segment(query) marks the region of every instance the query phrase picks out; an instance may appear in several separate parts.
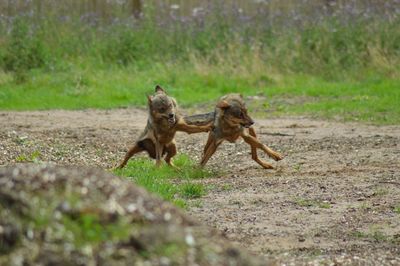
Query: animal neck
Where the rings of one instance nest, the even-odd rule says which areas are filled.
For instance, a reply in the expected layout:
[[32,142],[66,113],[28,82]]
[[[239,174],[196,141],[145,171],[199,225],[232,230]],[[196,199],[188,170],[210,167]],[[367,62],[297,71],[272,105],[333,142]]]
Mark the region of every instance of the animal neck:
[[239,131],[241,128],[241,126],[236,124],[232,124],[226,120],[225,121],[224,116],[221,122],[222,122],[222,128],[227,130],[225,131],[229,131],[232,132]]

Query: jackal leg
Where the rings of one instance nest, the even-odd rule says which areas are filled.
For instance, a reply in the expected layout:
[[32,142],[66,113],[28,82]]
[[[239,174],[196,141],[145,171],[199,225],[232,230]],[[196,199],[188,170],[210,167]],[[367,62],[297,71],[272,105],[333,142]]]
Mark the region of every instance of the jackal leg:
[[[251,148],[251,151],[252,159],[255,161],[264,168],[267,169],[273,169],[273,166],[270,164],[258,158],[257,152],[257,148],[249,143]],[[254,129],[253,128],[249,128],[249,134],[255,138],[257,138],[257,136]]]
[[117,168],[120,169],[122,169],[127,163],[130,158],[135,154],[144,150],[143,148],[139,147],[137,143],[134,146],[129,149],[125,156],[123,161],[119,164]]
[[175,142],[174,141],[170,143],[165,147],[166,156],[165,159],[166,163],[172,167],[177,169],[177,167],[173,164],[172,159],[172,157],[176,155],[177,151]]
[[282,160],[283,158],[283,156],[282,155],[263,144],[254,136],[255,134],[255,132],[253,128],[249,128],[249,134],[251,135],[243,134],[242,135],[243,139],[249,144],[254,147],[262,150],[266,153],[273,159],[276,161]]
[[202,166],[203,166],[207,163],[210,158],[215,152],[217,148],[222,142],[222,140],[217,140],[214,135],[215,134],[210,133],[204,149],[202,158],[200,164]]
[[181,121],[177,124],[176,129],[177,131],[181,131],[190,134],[194,133],[207,132],[211,130],[211,123],[207,125],[202,126],[194,125],[190,125],[185,123],[187,122],[181,122]]
[[163,145],[159,143],[158,139],[156,139],[155,143],[156,161],[156,165],[157,167],[161,166],[161,160],[163,152]]

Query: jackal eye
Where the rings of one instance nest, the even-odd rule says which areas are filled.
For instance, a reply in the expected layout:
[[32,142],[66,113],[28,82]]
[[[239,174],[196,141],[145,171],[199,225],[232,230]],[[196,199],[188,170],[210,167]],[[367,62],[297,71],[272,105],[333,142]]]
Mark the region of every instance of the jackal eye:
[[165,112],[166,110],[166,108],[164,107],[162,107],[160,108],[159,109],[160,112]]

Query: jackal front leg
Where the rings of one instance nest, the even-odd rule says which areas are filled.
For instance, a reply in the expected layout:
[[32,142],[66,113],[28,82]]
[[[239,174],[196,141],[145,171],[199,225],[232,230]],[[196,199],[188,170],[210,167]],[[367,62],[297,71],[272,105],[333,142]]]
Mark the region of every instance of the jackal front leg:
[[161,166],[162,162],[161,160],[163,151],[163,145],[161,145],[161,144],[157,138],[155,140],[155,144],[156,160],[156,166],[159,167]]
[[176,127],[177,131],[180,131],[185,132],[189,134],[196,133],[204,132],[208,132],[210,131],[212,127],[212,123],[211,123],[207,125],[200,126],[196,125],[190,125],[185,122],[182,120],[180,121],[179,121]]
[[[250,145],[251,149],[251,151],[252,159],[255,161],[264,168],[267,169],[273,169],[274,167],[270,164],[258,158],[257,149],[258,148],[250,143],[247,143]],[[253,128],[250,128],[249,130],[249,134],[255,138],[257,138],[257,136]]]
[[245,141],[251,145],[262,150],[266,153],[273,159],[276,161],[282,160],[283,158],[283,156],[282,155],[263,144],[255,137],[252,135],[256,135],[255,134],[254,128],[251,128],[250,126],[249,131],[250,135],[243,133],[242,136]]

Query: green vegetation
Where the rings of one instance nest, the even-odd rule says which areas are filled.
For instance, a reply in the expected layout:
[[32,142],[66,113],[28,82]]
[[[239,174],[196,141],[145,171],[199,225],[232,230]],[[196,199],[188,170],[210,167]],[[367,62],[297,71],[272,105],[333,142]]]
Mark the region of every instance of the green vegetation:
[[126,221],[122,221],[123,219],[118,220],[113,223],[106,223],[100,219],[99,215],[93,214],[86,214],[82,213],[77,217],[72,218],[68,216],[64,215],[62,218],[62,223],[65,229],[64,236],[65,239],[71,238],[70,241],[74,242],[75,246],[82,247],[88,244],[99,244],[108,241],[126,240],[132,227],[133,226]]
[[227,183],[228,184],[223,184],[220,189],[223,191],[229,191],[233,190],[233,186],[232,185]]
[[[42,4],[40,12],[47,12],[45,16],[32,17],[22,14],[11,20],[0,20],[0,109],[7,110],[105,108],[146,105],[145,94],[151,93],[155,84],[161,84],[185,107],[200,103],[214,103],[218,97],[229,92],[240,92],[248,96],[262,96],[250,106],[257,115],[305,114],[348,120],[357,120],[382,124],[393,124],[400,123],[400,25],[400,19],[396,13],[387,20],[387,13],[395,9],[385,6],[388,10],[383,13],[378,9],[371,13],[373,6],[368,7],[361,1],[350,13],[339,1],[330,14],[320,17],[322,3],[303,6],[293,1],[250,4],[242,6],[243,15],[238,16],[238,12],[216,2],[201,16],[190,10],[200,4],[195,1],[188,2],[180,11],[159,6],[151,1],[143,7],[143,17],[139,20],[128,17],[117,4],[105,4],[101,2],[104,9],[96,13],[89,10],[71,10],[71,16],[65,17],[61,10],[53,10],[51,5]],[[68,5],[63,0],[60,5]],[[275,12],[281,15],[270,16]]]
[[396,104],[400,101],[400,79],[387,79],[383,77],[371,77],[363,81],[327,81],[323,79],[305,75],[289,74],[285,77],[270,78],[270,85],[265,87],[256,85],[257,79],[262,77],[254,75],[255,82],[244,77],[238,76],[234,79],[222,73],[218,73],[216,67],[208,73],[202,73],[198,72],[190,66],[185,67],[183,63],[170,68],[166,65],[149,66],[147,70],[136,70],[132,67],[118,68],[106,70],[91,69],[78,71],[74,70],[61,73],[47,73],[39,72],[31,73],[30,80],[16,85],[10,77],[10,82],[1,83],[1,73],[0,80],[2,87],[0,94],[0,108],[10,110],[45,109],[64,108],[68,109],[89,108],[108,108],[126,106],[144,106],[146,102],[145,95],[153,92],[154,84],[164,84],[168,92],[176,98],[182,106],[187,107],[194,104],[203,102],[214,103],[220,96],[229,92],[241,92],[246,96],[259,95],[266,97],[254,102],[250,106],[258,116],[269,116],[287,114],[308,114],[331,118],[339,118],[386,124],[400,123],[400,105]]
[[204,191],[204,186],[201,184],[195,184],[187,183],[182,186],[181,191],[182,195],[186,198],[192,199],[193,198],[198,198],[202,196],[205,192]]
[[302,207],[315,207],[327,209],[331,208],[331,204],[328,202],[323,201],[319,200],[308,199],[300,198],[296,198],[294,202],[298,205]]
[[400,205],[394,207],[394,212],[398,214],[400,214]]
[[[38,208],[36,212],[29,213],[24,219],[25,226],[29,227],[29,230],[49,230],[53,232],[57,232],[57,236],[62,236],[63,240],[73,244],[74,246],[81,248],[87,245],[100,245],[106,241],[114,241],[127,240],[130,233],[133,227],[129,220],[122,217],[115,219],[107,219],[101,210],[95,208],[86,210],[81,207],[85,204],[82,202],[81,195],[77,193],[66,192],[61,199],[69,211],[60,211],[60,199],[52,200],[42,198],[35,195],[31,199],[31,205]],[[75,209],[73,211],[69,208]]]
[[40,161],[40,159],[41,153],[38,151],[33,151],[32,153],[28,154],[20,154],[16,159],[17,162],[34,162],[36,163]]
[[389,194],[389,192],[387,188],[386,188],[378,187],[380,188],[376,188],[374,191],[374,196],[378,196],[379,197],[384,196],[388,194]]
[[126,167],[120,170],[118,169],[114,171],[115,174],[127,177],[132,180],[137,184],[145,188],[149,191],[157,194],[164,199],[172,202],[180,207],[186,207],[186,199],[192,199],[201,197],[205,192],[204,185],[192,182],[196,179],[208,177],[216,175],[216,173],[198,167],[195,162],[191,161],[187,155],[179,155],[175,157],[174,163],[179,169],[178,171],[165,164],[158,168],[154,167],[154,161],[152,160],[140,158],[129,161]]
[[359,231],[355,231],[351,234],[355,237],[358,238],[371,240],[377,242],[385,242],[400,243],[400,239],[396,236],[389,235],[378,229],[375,229],[368,232]]

